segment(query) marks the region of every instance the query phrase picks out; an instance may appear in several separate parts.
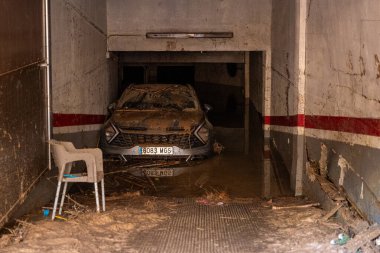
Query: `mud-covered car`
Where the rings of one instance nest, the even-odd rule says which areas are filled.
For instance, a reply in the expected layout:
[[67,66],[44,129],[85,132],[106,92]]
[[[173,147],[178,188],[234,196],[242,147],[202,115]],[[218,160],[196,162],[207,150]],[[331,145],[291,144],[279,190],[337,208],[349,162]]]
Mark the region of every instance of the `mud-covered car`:
[[213,133],[213,127],[207,118],[206,113],[209,108],[206,104],[204,111],[202,108],[194,90],[190,85],[164,84],[140,84],[129,86],[123,93],[120,99],[111,107],[112,115],[105,124],[101,132],[100,146],[104,153],[105,157],[127,161],[133,159],[154,159],[163,160],[182,159],[187,161],[197,159],[205,158],[211,155],[212,151]]

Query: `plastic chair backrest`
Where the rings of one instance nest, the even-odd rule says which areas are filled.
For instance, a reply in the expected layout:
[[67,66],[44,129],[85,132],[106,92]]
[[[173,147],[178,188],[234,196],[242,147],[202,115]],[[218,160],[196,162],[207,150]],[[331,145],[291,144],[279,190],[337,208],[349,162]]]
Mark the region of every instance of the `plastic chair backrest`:
[[66,149],[61,145],[57,143],[52,142],[51,144],[50,142],[51,147],[51,151],[54,161],[56,164],[58,168],[59,172],[61,175],[66,167],[66,162],[67,164],[65,157],[67,153]]
[[[103,166],[102,153],[100,149],[76,149],[74,145],[70,142],[51,140],[50,143],[52,147],[51,149],[54,161],[59,168],[59,175],[58,179],[62,180],[64,174],[70,174],[73,162],[67,162],[70,160],[70,156],[75,155],[77,156],[77,160],[81,160],[80,158],[81,154],[86,156],[91,155],[95,159],[89,162],[88,158],[82,160],[87,160],[86,164],[87,172],[87,182],[93,182],[98,181],[98,176],[94,170],[101,172],[103,171]],[[101,173],[100,178],[104,176]]]
[[60,145],[64,146],[65,149],[70,152],[71,151],[72,151],[76,150],[75,145],[74,147],[73,143],[64,141],[60,141],[59,144],[62,144]]
[[86,152],[93,154],[96,158],[96,170],[99,171],[103,171],[103,156],[101,151],[99,148],[95,148],[85,149],[87,148],[81,149],[76,149],[72,142],[63,141],[59,141],[59,144],[63,145],[68,152],[72,152],[80,150]]

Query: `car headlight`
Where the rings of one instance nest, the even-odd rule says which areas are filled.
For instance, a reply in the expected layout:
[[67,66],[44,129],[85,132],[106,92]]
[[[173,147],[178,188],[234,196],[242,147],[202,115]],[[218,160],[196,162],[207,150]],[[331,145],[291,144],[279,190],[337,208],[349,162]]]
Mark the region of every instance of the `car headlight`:
[[206,126],[206,124],[204,124],[197,130],[196,134],[200,140],[204,143],[207,143],[209,138],[209,130]]
[[118,132],[115,127],[111,124],[109,124],[105,127],[104,132],[104,133],[106,141],[110,143],[113,139],[117,136]]

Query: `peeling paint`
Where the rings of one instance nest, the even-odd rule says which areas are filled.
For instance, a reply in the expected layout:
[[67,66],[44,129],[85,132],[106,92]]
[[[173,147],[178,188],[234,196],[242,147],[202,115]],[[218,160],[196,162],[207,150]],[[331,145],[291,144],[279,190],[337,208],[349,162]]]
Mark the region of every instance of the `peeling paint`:
[[316,165],[315,161],[310,161],[306,162],[306,173],[308,177],[308,178],[311,182],[315,182],[316,181],[317,169],[317,163]]
[[366,75],[366,71],[364,59],[361,55],[359,58],[360,66],[360,74],[361,76],[365,76]]
[[328,149],[326,145],[322,143],[321,144],[321,150],[319,164],[320,175],[324,177],[327,177],[328,173],[328,169],[327,165],[328,161]]
[[346,159],[341,155],[339,155],[338,165],[340,168],[340,174],[339,181],[339,185],[343,186],[344,182],[345,175],[348,169],[351,168],[351,167]]
[[379,58],[377,54],[374,55],[375,59],[375,63],[377,68],[377,77],[375,78],[379,79],[380,77],[380,62]]
[[347,67],[350,71],[351,73],[354,69],[353,62],[353,55],[351,51],[352,50],[349,50],[348,55],[347,61],[346,65]]
[[360,199],[364,199],[364,183],[362,180],[361,187]]
[[278,149],[274,138],[272,140],[273,146],[277,149]]

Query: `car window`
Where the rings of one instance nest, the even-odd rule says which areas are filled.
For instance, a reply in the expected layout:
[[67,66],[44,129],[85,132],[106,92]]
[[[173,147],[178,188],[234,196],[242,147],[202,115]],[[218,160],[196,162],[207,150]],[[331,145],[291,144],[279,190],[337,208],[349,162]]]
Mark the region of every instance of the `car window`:
[[171,86],[163,87],[159,89],[155,88],[155,89],[144,86],[144,88],[134,86],[126,90],[121,98],[118,103],[118,108],[122,109],[152,110],[157,109],[174,110],[178,111],[191,110],[197,109],[197,105],[196,100],[189,89],[185,86],[181,86]]

